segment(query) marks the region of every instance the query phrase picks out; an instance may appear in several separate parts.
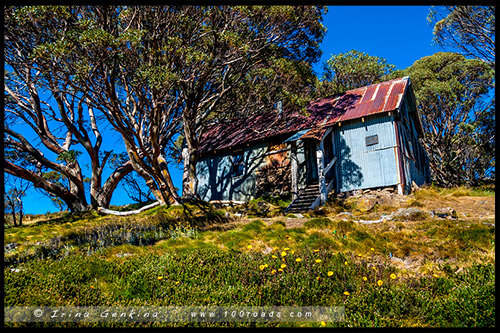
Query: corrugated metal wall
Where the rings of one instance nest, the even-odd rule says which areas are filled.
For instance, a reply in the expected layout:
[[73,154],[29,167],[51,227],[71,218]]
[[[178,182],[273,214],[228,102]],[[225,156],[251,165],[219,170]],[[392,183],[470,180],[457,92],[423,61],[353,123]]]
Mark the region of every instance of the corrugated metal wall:
[[[392,186],[398,184],[398,167],[395,152],[396,141],[393,123],[393,117],[386,115],[375,117],[371,117],[362,122],[360,121],[334,126],[333,131],[334,148],[338,159],[335,168],[337,183],[336,192],[344,192],[359,189]],[[378,135],[378,143],[367,146],[365,137]]]
[[242,151],[244,168],[243,175],[236,177],[232,176],[233,155],[239,152],[218,155],[207,157],[199,160],[197,164],[198,193],[203,200],[238,200],[245,201],[253,198],[256,191],[256,172],[261,165],[265,164],[267,160],[264,154],[267,149],[267,144],[252,146],[247,148]]
[[421,185],[429,181],[428,166],[426,166],[426,153],[421,143],[418,139],[418,134],[415,125],[413,117],[410,116],[408,100],[406,98],[402,104],[401,111],[402,109],[402,120],[399,127],[402,144],[403,157],[405,168],[405,172],[406,186],[411,187],[413,180],[417,185]]

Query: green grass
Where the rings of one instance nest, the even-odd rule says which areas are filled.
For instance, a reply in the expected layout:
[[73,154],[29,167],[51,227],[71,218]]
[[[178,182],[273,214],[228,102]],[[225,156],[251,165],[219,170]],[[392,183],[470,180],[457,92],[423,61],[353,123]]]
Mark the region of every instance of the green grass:
[[[224,231],[210,227],[227,225],[224,212],[201,203],[194,203],[183,207],[157,207],[135,216],[122,217],[100,216],[90,213],[79,216],[60,216],[56,219],[5,230],[5,243],[19,243],[18,248],[5,253],[4,298],[5,306],[24,305],[131,305],[135,306],[198,305],[238,306],[291,305],[345,306],[346,322],[326,323],[332,327],[495,327],[495,229],[479,220],[446,220],[428,217],[407,221],[394,221],[370,225],[321,216],[309,219],[302,225],[290,229],[287,217],[265,223],[260,218]],[[264,327],[278,324],[254,323],[147,323],[111,324],[95,323],[88,326],[145,327],[197,326]],[[39,323],[39,327],[55,326],[74,327],[79,325],[68,323]],[[438,198],[443,194],[430,187],[422,196],[426,200],[435,194]],[[417,264],[408,266],[392,260],[391,256]],[[317,323],[296,324],[288,323],[280,325],[316,327]],[[31,326],[16,322],[7,326]],[[277,272],[283,263],[283,272]]]
[[462,186],[450,188],[442,188],[435,186],[422,187],[419,191],[415,192],[415,197],[418,199],[433,197],[436,198],[442,196],[462,197],[465,196],[474,196],[478,197],[487,196],[495,196],[495,189],[494,185],[476,187],[474,188]]
[[455,197],[466,196],[494,196],[495,192],[494,188],[483,186],[485,187],[471,188],[465,187],[460,187],[439,189],[439,190],[440,195],[450,195]]
[[[208,305],[219,306],[262,306],[266,305],[285,306],[345,306],[347,322],[327,323],[333,327],[402,327],[415,324],[426,327],[494,326],[494,276],[495,272],[494,265],[476,265],[458,274],[442,271],[441,277],[425,276],[413,277],[400,274],[394,280],[389,276],[396,271],[388,264],[378,264],[372,271],[370,259],[360,260],[340,252],[324,250],[315,253],[307,246],[287,255],[284,261],[273,257],[275,252],[264,254],[257,251],[224,250],[213,248],[172,249],[163,253],[157,249],[137,250],[133,247],[121,248],[130,256],[116,257],[116,249],[90,255],[74,254],[61,260],[34,261],[23,265],[20,272],[5,270],[5,306],[33,305],[128,306]],[[51,323],[46,326],[72,326],[68,323]],[[287,266],[280,272],[274,273],[284,262]],[[377,284],[378,280],[384,281],[382,287]],[[258,266],[268,264],[262,271]],[[163,323],[158,326],[169,326],[173,324]],[[302,262],[294,261],[300,257]],[[136,326],[132,323],[124,326]],[[351,295],[345,296],[346,290]]]

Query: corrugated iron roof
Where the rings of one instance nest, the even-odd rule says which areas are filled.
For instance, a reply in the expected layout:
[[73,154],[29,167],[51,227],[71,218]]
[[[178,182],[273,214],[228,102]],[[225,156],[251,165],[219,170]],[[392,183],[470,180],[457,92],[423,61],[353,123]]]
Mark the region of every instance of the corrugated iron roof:
[[376,114],[396,110],[399,106],[409,81],[407,77],[404,77],[347,91],[341,94],[319,99],[310,102],[307,108],[308,115],[303,115],[295,111],[288,111],[284,109],[280,116],[277,111],[270,112],[245,118],[234,118],[229,121],[220,122],[211,126],[201,135],[199,152],[204,153],[228,148],[274,136],[288,134],[311,129],[301,137],[321,139],[327,128],[339,122],[351,120]]

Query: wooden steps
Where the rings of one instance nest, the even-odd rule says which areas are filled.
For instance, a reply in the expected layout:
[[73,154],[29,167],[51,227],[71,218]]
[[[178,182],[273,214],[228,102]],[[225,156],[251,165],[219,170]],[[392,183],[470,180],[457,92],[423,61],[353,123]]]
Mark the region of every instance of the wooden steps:
[[287,207],[286,212],[289,213],[293,213],[304,212],[310,209],[311,205],[313,204],[320,194],[319,191],[319,184],[310,184],[298,194],[300,195]]

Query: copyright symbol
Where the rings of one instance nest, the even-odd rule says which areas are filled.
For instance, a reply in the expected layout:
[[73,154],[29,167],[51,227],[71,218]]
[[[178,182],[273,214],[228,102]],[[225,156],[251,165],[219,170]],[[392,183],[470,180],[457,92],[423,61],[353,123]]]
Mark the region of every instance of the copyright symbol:
[[37,317],[41,317],[43,315],[43,311],[41,309],[37,309],[34,311],[34,315]]

